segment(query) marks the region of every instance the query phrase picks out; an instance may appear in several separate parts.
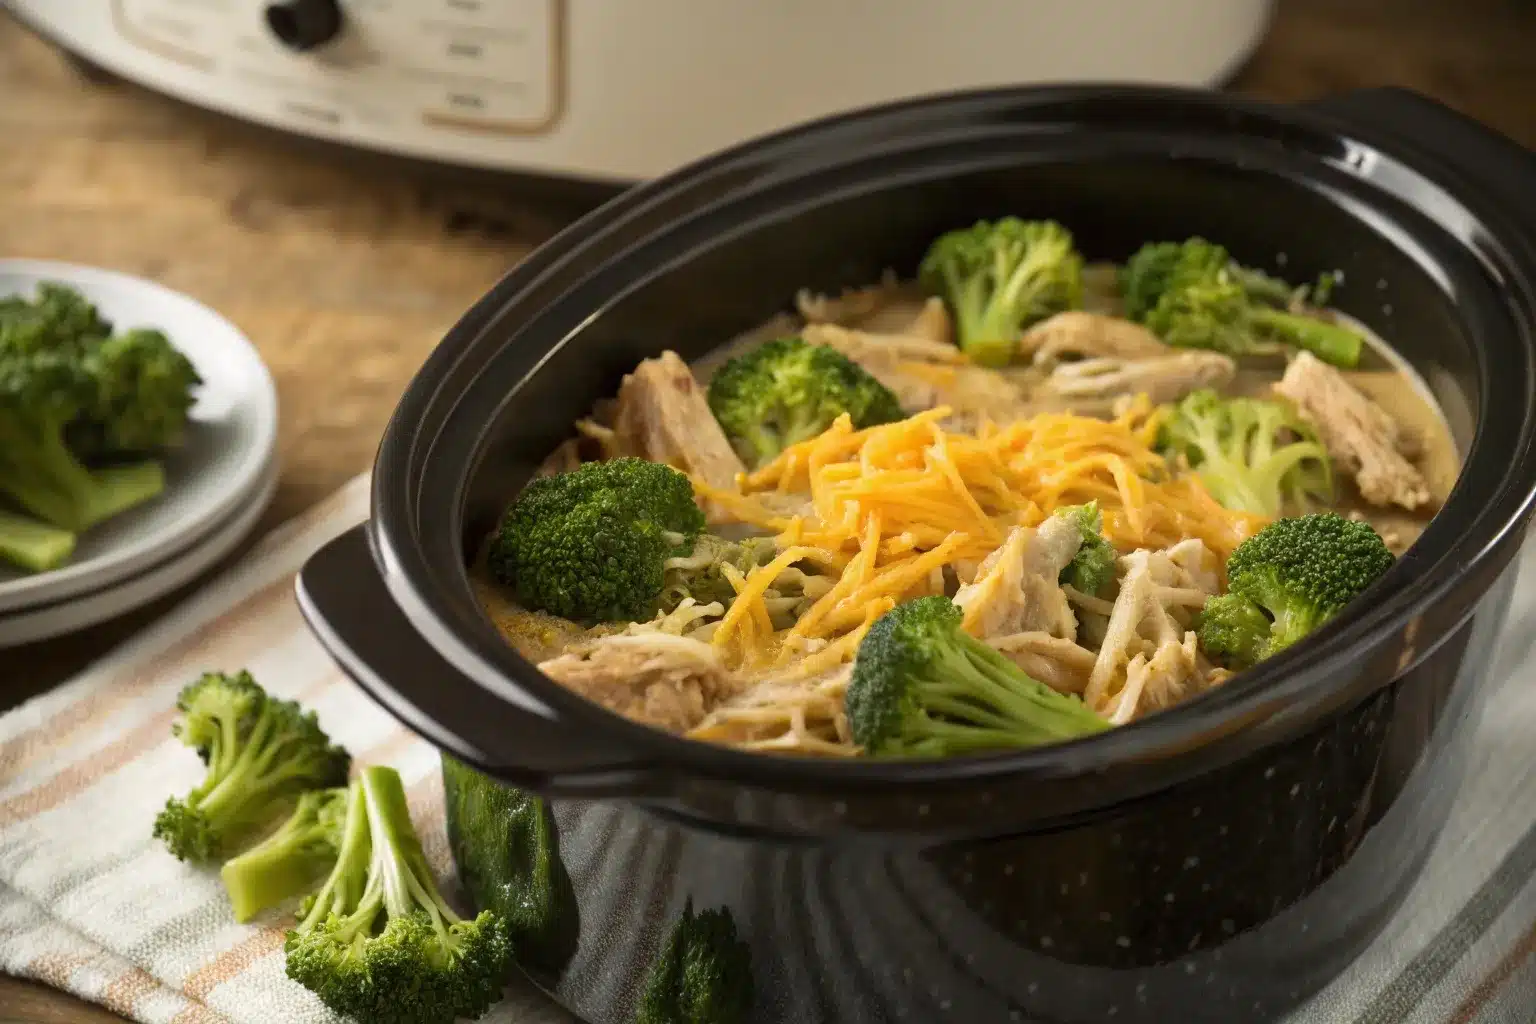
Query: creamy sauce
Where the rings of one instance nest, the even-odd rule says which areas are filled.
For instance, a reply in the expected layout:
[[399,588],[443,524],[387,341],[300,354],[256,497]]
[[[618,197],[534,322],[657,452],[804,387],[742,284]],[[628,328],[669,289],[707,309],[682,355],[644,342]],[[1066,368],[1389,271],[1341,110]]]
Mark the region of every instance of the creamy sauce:
[[[1348,381],[1421,439],[1422,453],[1412,460],[1425,476],[1437,507],[1445,501],[1459,476],[1461,460],[1446,419],[1424,381],[1387,343],[1359,322],[1332,312],[1331,316],[1359,331],[1375,354],[1387,368],[1345,372]],[[470,575],[479,599],[496,628],[519,653],[535,663],[554,658],[570,645],[603,632],[602,627],[591,631],[563,619],[522,608],[486,578],[483,564],[476,563]],[[1371,506],[1362,499],[1351,481],[1341,475],[1337,510],[1366,518],[1399,554],[1423,532],[1433,512],[1414,513]],[[771,339],[799,332],[802,320],[786,313],[737,336],[690,365],[702,385],[729,359]],[[906,285],[896,290],[889,303],[857,324],[858,328],[875,332],[894,331],[911,322],[922,307],[923,297]],[[1091,265],[1085,269],[1085,305],[1094,311],[1119,314],[1113,265]],[[1280,377],[1284,364],[1277,359],[1272,365],[1246,363],[1225,392],[1272,398],[1272,386]],[[1007,374],[1017,384],[1026,386],[1039,378],[1039,371],[1021,367]]]

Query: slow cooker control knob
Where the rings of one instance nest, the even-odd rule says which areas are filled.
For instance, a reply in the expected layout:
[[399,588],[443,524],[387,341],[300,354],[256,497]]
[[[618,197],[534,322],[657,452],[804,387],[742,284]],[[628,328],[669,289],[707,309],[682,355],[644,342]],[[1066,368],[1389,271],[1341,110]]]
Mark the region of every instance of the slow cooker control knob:
[[265,21],[270,30],[283,45],[301,52],[317,48],[333,40],[342,31],[343,15],[338,0],[282,0],[267,4],[265,10]]

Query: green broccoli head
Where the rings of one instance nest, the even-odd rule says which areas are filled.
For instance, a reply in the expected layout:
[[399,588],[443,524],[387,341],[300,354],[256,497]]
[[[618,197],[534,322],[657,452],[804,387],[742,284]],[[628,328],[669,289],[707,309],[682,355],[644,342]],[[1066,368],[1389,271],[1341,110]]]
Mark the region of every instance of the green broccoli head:
[[394,769],[371,765],[350,788],[340,851],[330,877],[302,909],[303,916],[285,941],[287,975],[312,991],[335,1012],[361,1020],[397,1024],[449,1024],[458,1017],[477,1018],[499,999],[513,954],[502,918],[489,910],[469,919],[459,917],[444,901],[411,822],[401,781]]
[[445,755],[442,760],[448,837],[461,882],[478,909],[492,911],[503,920],[520,965],[556,976],[575,953],[580,927],[579,910],[570,878],[561,859],[556,823],[546,803],[537,796],[493,779]]
[[[1121,286],[1129,316],[1143,322],[1169,345],[1213,350],[1236,357],[1272,353],[1284,346],[1304,349],[1335,366],[1348,369],[1357,367],[1363,346],[1361,337],[1350,329],[1309,316],[1290,313],[1280,307],[1306,295],[1306,289],[1295,290],[1285,282],[1236,263],[1224,249],[1197,237],[1181,243],[1150,243],[1132,256],[1121,271]],[[1331,290],[1332,275],[1323,275],[1316,290],[1321,295]]]
[[649,973],[636,1016],[636,1024],[746,1024],[755,997],[749,947],[739,939],[729,910],[722,908],[695,913],[690,899]]
[[1246,668],[1267,657],[1271,650],[1271,622],[1257,605],[1241,594],[1229,593],[1208,598],[1198,618],[1197,627],[1199,642],[1209,657],[1232,669]]
[[1118,553],[1102,534],[1102,515],[1096,500],[1083,505],[1063,507],[1052,514],[1072,519],[1078,526],[1082,535],[1082,545],[1059,575],[1058,582],[1087,595],[1097,595],[1114,580]]
[[236,920],[245,922],[264,910],[307,892],[334,864],[341,843],[346,812],[347,789],[338,787],[307,792],[301,795],[293,813],[275,832],[250,849],[226,862],[221,870],[221,878],[230,897]]
[[821,434],[846,412],[857,429],[900,420],[904,414],[895,396],[867,371],[833,348],[809,344],[797,336],[771,340],[725,363],[713,376],[708,387],[708,404],[732,445],[747,465],[755,468],[771,460],[785,448]]
[[160,494],[164,488],[164,470],[154,461],[115,466],[93,472],[68,445],[67,433],[72,423],[93,405],[96,395],[95,382],[75,353],[49,349],[30,352],[0,350],[0,493],[35,517],[62,530],[76,533]]
[[85,355],[83,365],[95,384],[94,400],[84,411],[82,418],[71,424],[68,436],[72,448],[86,459],[152,452],[176,446],[182,441],[195,399],[194,390],[203,382],[190,360],[158,330],[136,329],[103,340]]
[[52,351],[62,355],[69,355],[109,336],[113,326],[101,316],[97,308],[75,289],[55,282],[43,282],[37,287],[35,300],[17,296],[0,299],[0,353],[21,354]]
[[1183,457],[1210,493],[1223,507],[1275,519],[1287,511],[1304,512],[1315,503],[1330,503],[1335,495],[1331,459],[1309,424],[1286,402],[1242,397],[1224,398],[1212,389],[1198,389],[1168,409],[1159,431],[1158,448],[1167,457]]
[[1021,332],[1035,321],[1083,305],[1082,260],[1069,230],[1054,221],[1027,221],[1010,217],[991,222],[981,221],[971,227],[948,232],[934,241],[920,264],[919,278],[926,290],[945,299],[954,317],[959,346],[974,362],[986,366],[1004,366],[1013,359]]
[[519,601],[528,607],[581,622],[648,619],[663,588],[666,559],[689,552],[704,523],[687,476],[667,466],[631,457],[586,464],[573,471],[532,481],[506,511],[488,550],[488,568],[495,579],[511,588]]
[[962,611],[945,597],[930,596],[903,603],[876,620],[860,644],[844,703],[854,740],[870,755],[940,758],[997,749],[1029,747],[1067,740],[1107,729],[1109,724],[1075,697],[1060,694],[1024,673],[1002,654],[961,630]]
[[[1228,600],[1210,599],[1202,616],[1201,639],[1213,656],[1229,658],[1232,667],[1241,667],[1285,649],[1329,621],[1392,567],[1396,559],[1370,524],[1351,520],[1330,511],[1274,521],[1235,549],[1227,562]],[[1267,636],[1257,639],[1249,636],[1260,620],[1237,605],[1246,600],[1268,623]]]
[[223,857],[283,813],[306,791],[344,784],[350,763],[348,752],[330,742],[312,712],[304,712],[297,703],[272,698],[245,671],[234,675],[210,673],[184,688],[177,701],[182,714],[172,731],[187,745],[193,747],[208,767],[203,782],[184,798],[171,798],[155,820],[153,833],[181,860],[208,861]]

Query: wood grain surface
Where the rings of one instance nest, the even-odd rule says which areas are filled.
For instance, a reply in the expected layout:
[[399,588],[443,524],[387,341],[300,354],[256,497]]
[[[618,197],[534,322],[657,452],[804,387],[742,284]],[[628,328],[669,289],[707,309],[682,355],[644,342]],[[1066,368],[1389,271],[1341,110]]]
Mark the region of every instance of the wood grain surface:
[[[310,505],[368,466],[381,428],[409,377],[449,325],[507,269],[571,216],[570,207],[512,190],[447,189],[368,160],[340,162],[206,116],[124,84],[94,80],[0,14],[0,256],[54,258],[104,266],[154,278],[218,309],[251,336],[273,370],[281,398],[281,485],[262,527],[271,526]],[[1417,88],[1536,148],[1536,5],[1526,0],[1281,0],[1270,35],[1232,85],[1238,91],[1279,100],[1301,100],[1364,85],[1397,84]],[[70,639],[6,652],[0,666],[0,709],[64,680],[167,607],[172,598]],[[104,1024],[121,1018],[33,984],[0,977],[0,1024]]]

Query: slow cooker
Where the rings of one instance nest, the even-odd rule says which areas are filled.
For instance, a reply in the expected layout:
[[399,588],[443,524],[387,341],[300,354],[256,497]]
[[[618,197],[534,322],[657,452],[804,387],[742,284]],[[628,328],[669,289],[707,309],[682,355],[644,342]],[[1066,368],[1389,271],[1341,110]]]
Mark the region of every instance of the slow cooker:
[[726,0],[199,0],[0,0],[23,21],[86,63],[203,108],[294,134],[351,148],[461,167],[616,182],[640,180],[745,138],[844,109],[936,91],[1071,79],[1187,85],[1211,85],[1233,70],[1262,36],[1272,0],[1079,0],[1071,5],[1028,0],[982,0],[944,5],[905,0],[839,2]]
[[[557,999],[591,1024],[629,1024],[650,966],[687,909],[728,911],[751,955],[757,1024],[1272,1022],[1335,976],[1378,934],[1416,878],[1457,797],[1536,487],[1536,158],[1510,141],[1410,92],[1371,90],[1305,106],[1273,106],[1196,90],[1088,86],[964,92],[860,111],[760,139],[630,190],[559,234],[512,271],[450,331],[404,394],[376,455],[370,522],[321,550],[301,573],[299,602],[320,640],[364,690],[447,754],[449,834],[506,838],[454,846],[462,876],[481,900],[502,898],[476,879],[541,879],[542,905],[562,905],[558,928],[524,936],[522,962]],[[915,267],[929,238],[952,226],[1007,213],[1069,222],[1089,258],[1122,259],[1145,239],[1199,235],[1223,241],[1241,261],[1306,278],[1326,269],[1344,273],[1334,303],[1391,340],[1445,408],[1465,466],[1444,508],[1379,585],[1377,601],[1356,604],[1321,632],[1186,705],[1082,742],[931,763],[768,756],[679,739],[615,716],[549,680],[505,643],[477,602],[467,567],[501,507],[583,414],[640,360],[670,348],[690,359],[781,310],[800,286],[827,293]],[[534,793],[550,817],[526,817]]]

